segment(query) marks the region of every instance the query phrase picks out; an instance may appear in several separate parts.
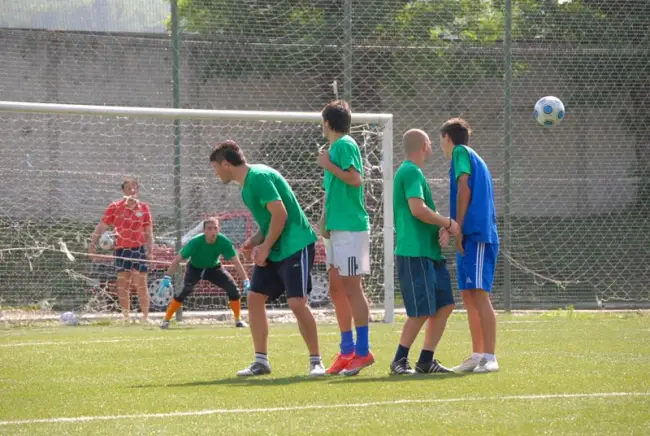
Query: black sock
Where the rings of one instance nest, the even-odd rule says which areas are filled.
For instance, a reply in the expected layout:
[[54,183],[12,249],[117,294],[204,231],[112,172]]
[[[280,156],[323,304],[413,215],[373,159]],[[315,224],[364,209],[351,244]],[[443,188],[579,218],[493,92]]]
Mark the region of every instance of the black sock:
[[432,351],[422,349],[418,362],[422,363],[426,363],[434,361],[433,360],[434,352]]
[[403,358],[407,358],[409,353],[409,348],[405,347],[401,345],[398,345],[397,351],[395,356],[394,361],[397,361]]

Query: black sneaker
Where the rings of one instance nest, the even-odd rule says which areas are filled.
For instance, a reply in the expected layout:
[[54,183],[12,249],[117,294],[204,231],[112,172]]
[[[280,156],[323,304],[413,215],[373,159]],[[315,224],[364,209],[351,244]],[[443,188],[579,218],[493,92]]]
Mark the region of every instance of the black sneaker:
[[254,376],[270,374],[271,370],[270,365],[262,363],[255,361],[249,367],[244,369],[237,372],[237,376]]
[[449,373],[453,372],[453,371],[443,366],[435,358],[430,362],[416,362],[416,371],[419,373]]
[[397,375],[410,374],[414,374],[415,372],[410,365],[407,358],[404,357],[396,361],[393,361],[390,366],[391,374]]

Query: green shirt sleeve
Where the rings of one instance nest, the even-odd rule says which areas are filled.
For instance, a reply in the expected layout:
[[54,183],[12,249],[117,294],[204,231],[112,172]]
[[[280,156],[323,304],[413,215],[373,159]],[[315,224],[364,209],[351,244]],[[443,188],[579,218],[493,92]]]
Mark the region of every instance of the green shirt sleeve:
[[358,172],[362,173],[360,152],[357,146],[350,142],[340,142],[342,143],[337,143],[330,154],[331,161],[340,168],[345,171],[352,167]]
[[419,198],[424,200],[424,193],[422,181],[423,181],[423,175],[416,168],[412,168],[405,172],[403,179],[403,186],[405,194],[407,200],[411,198]]
[[181,249],[180,254],[183,258],[183,259],[187,259],[191,257],[193,254],[195,250],[196,244],[196,240],[197,239],[193,238],[188,241],[186,245]]
[[457,146],[453,149],[452,156],[452,163],[456,180],[463,174],[471,175],[471,165],[469,153],[465,147],[461,146]]
[[229,238],[222,234],[219,234],[218,237],[219,241],[221,254],[225,260],[229,260],[237,255],[234,245]]
[[253,191],[257,197],[261,205],[264,206],[271,202],[281,200],[281,197],[275,186],[270,178],[265,176],[261,176],[254,179],[254,184],[252,187]]

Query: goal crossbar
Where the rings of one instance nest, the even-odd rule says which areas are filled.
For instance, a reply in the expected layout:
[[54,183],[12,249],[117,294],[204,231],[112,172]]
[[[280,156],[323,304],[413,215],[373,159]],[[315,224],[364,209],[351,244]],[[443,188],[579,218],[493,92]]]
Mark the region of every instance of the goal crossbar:
[[[297,123],[303,122],[320,123],[322,119],[321,112],[223,110],[112,106],[6,101],[0,101],[0,112],[25,113],[60,115],[85,115],[166,119],[175,120],[265,121]],[[393,260],[394,242],[393,201],[393,115],[381,113],[352,113],[353,124],[375,124],[381,126],[383,133],[381,139],[382,149],[383,215],[383,266],[384,296],[384,322],[392,324],[394,312],[394,264]]]
[[[0,111],[7,112],[37,113],[44,114],[93,115],[116,116],[193,120],[261,121],[296,122],[319,122],[322,118],[321,112],[269,111],[227,110],[158,108],[120,106],[109,106],[26,102],[6,101],[0,101]],[[393,120],[392,114],[369,113],[352,113],[352,123],[375,124],[383,125]]]

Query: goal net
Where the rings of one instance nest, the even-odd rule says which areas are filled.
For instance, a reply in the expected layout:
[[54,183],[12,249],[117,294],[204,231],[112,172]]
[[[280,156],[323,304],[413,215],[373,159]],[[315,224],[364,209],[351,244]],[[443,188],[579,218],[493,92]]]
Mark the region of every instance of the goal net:
[[[322,135],[320,113],[193,110],[0,102],[0,123],[6,139],[0,173],[3,194],[0,198],[0,297],[4,306],[58,312],[112,313],[118,310],[115,267],[109,251],[97,250],[108,257],[96,258],[87,255],[91,234],[110,203],[122,198],[121,185],[124,179],[134,177],[139,183],[139,199],[150,206],[154,224],[153,260],[149,266],[148,284],[153,312],[164,310],[171,296],[157,294],[160,280],[179,246],[201,231],[201,221],[208,217],[218,217],[223,233],[239,246],[256,231],[256,224],[243,204],[238,184],[223,185],[216,177],[208,159],[213,143],[226,139],[235,139],[243,147],[249,162],[266,164],[280,171],[292,187],[300,204],[316,230],[323,203],[323,172],[317,163],[318,151],[329,145]],[[392,116],[385,114],[354,114],[351,134],[359,143],[364,163],[366,205],[371,221],[371,274],[365,279],[365,289],[373,306],[383,308],[390,320],[393,303],[392,238],[385,244],[385,234],[392,234],[392,214],[385,220],[385,207],[392,207]],[[225,291],[201,281],[185,305],[186,310],[228,309]],[[323,240],[317,242],[311,307],[329,306],[329,300]],[[137,293],[132,291],[132,310],[137,310]],[[243,262],[250,273],[253,264],[248,260]],[[281,299],[273,304],[279,308],[287,302]],[[241,281],[233,268],[232,275]]]

